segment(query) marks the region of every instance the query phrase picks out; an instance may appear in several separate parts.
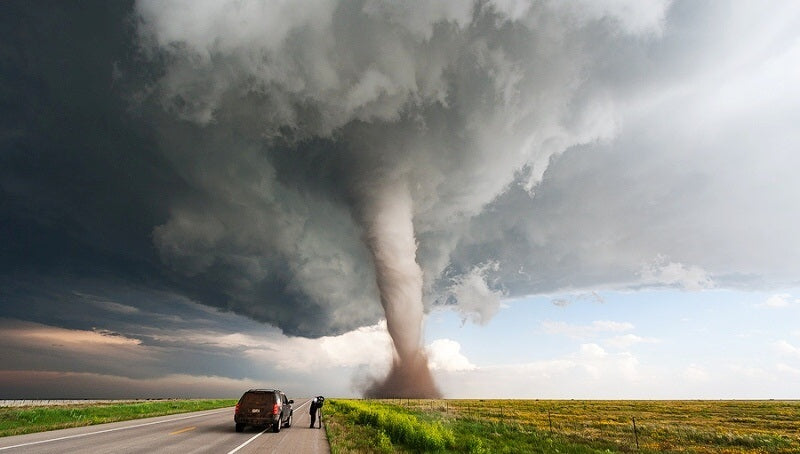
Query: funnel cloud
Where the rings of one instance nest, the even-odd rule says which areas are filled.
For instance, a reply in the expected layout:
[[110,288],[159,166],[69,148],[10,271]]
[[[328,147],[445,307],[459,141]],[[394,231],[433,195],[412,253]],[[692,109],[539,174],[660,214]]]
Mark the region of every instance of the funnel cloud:
[[403,183],[384,183],[366,198],[362,216],[366,229],[365,240],[373,256],[381,303],[385,314],[388,331],[393,341],[396,355],[389,375],[383,383],[375,383],[365,392],[368,397],[440,397],[440,393],[435,387],[422,346],[422,325],[423,313],[422,292],[423,280],[422,271],[416,261],[416,243],[414,235],[412,217],[412,202],[408,190]]

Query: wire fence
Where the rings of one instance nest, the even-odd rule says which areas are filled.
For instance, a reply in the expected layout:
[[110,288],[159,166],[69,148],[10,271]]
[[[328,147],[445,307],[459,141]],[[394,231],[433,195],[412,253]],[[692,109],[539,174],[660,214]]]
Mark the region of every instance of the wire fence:
[[695,447],[714,452],[757,452],[800,453],[800,401],[560,401],[538,400],[400,399],[378,399],[378,401],[438,416],[447,419],[470,419],[500,426],[504,429],[563,438],[577,442],[602,442],[624,451],[654,450],[661,451]]

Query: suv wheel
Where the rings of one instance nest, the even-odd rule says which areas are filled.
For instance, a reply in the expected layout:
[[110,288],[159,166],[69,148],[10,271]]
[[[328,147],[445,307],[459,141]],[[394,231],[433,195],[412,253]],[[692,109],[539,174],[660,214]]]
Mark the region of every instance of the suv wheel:
[[282,423],[282,421],[279,416],[279,418],[278,421],[273,424],[273,432],[276,433],[280,432]]
[[243,432],[243,431],[245,424],[241,423],[236,423],[235,426],[235,431],[238,432]]
[[293,420],[293,414],[290,413],[289,417],[284,427],[289,428],[291,427]]

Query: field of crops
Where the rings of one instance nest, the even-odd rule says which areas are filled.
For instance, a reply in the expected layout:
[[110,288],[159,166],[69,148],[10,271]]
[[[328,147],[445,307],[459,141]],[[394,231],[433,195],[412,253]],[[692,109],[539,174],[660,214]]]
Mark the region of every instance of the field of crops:
[[580,401],[512,400],[395,400],[332,400],[327,417],[328,433],[334,453],[362,452],[552,452],[595,453],[620,452],[665,453],[800,453],[800,401]]

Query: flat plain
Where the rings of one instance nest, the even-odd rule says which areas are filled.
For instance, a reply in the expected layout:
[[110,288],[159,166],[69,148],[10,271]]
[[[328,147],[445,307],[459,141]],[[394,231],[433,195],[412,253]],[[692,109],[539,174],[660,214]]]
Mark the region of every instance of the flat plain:
[[[595,453],[622,452],[663,453],[800,453],[800,401],[727,401],[705,400],[675,401],[493,400],[449,400],[385,399],[381,400],[332,400],[326,419],[332,452],[417,452],[430,451],[453,452],[554,452]],[[406,427],[398,431],[397,425]]]

